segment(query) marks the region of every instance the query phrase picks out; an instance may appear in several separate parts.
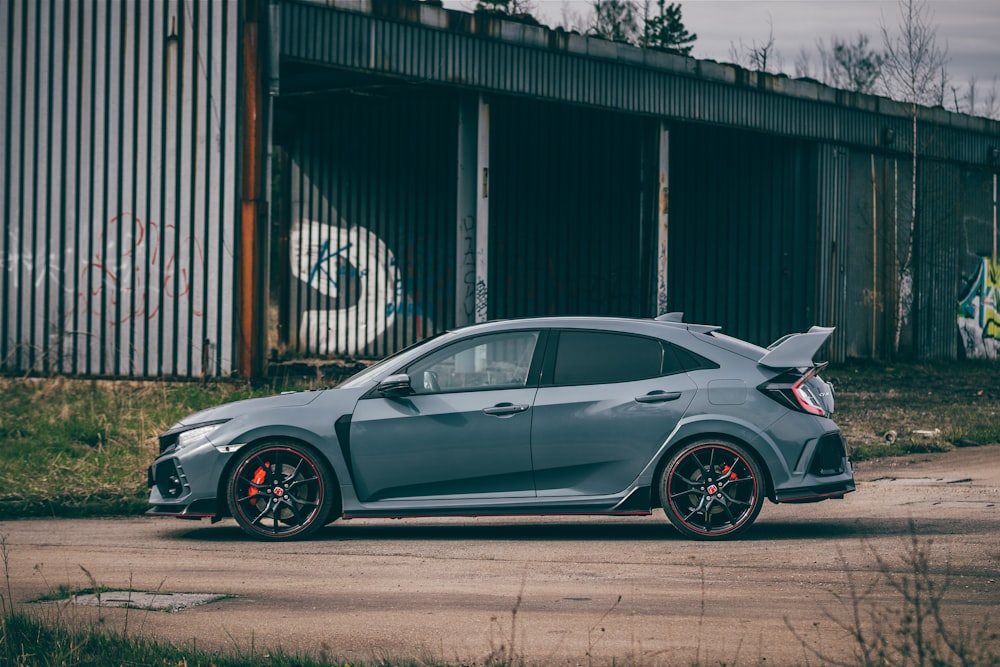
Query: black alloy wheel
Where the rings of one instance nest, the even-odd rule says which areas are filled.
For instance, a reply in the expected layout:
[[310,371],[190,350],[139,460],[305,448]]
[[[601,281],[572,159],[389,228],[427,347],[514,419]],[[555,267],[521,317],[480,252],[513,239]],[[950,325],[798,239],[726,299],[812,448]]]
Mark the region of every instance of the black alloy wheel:
[[228,483],[227,498],[231,513],[245,533],[254,537],[267,540],[280,540],[308,536],[327,523],[333,508],[337,487],[325,463],[309,450],[297,444],[272,443],[249,446],[238,453],[239,458]]
[[735,443],[721,440],[703,440],[688,444],[675,453],[664,468],[659,488],[662,505],[669,520],[684,535],[699,539],[724,539],[733,537],[747,529],[755,520],[761,509],[764,497],[764,478],[754,457],[743,447]]

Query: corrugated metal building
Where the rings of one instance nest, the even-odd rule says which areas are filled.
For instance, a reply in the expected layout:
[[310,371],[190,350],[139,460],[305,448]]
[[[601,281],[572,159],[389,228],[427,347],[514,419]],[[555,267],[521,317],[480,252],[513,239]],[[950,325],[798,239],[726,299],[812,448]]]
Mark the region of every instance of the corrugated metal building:
[[[761,344],[813,324],[837,325],[830,358],[894,356],[898,295],[911,213],[909,109],[889,100],[507,21],[404,1],[234,3],[11,4],[0,18],[0,69],[6,77],[0,182],[4,199],[2,360],[4,371],[143,376],[258,373],[266,353],[379,357],[442,329],[482,319],[543,314],[653,315],[673,309]],[[987,309],[995,300],[996,175],[1000,165],[1000,123],[934,109],[919,110],[917,224],[909,317],[899,333],[902,354],[935,359],[979,352],[959,337],[959,301],[975,335],[992,342]],[[271,136],[270,224],[264,221],[263,150]]]
[[233,372],[235,306],[231,286],[237,260],[234,252],[236,208],[238,59],[240,12],[236,2],[33,2],[13,0],[0,9],[0,75],[3,79],[0,107],[0,209],[2,216],[0,291],[4,305],[0,328],[0,366],[6,372],[102,376],[223,375]]

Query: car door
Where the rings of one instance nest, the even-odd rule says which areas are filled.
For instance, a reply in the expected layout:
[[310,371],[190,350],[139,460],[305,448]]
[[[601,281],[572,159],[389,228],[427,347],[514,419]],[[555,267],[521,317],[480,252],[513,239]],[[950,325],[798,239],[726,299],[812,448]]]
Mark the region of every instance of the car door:
[[536,387],[528,381],[540,334],[536,329],[483,335],[458,341],[419,359],[404,370],[411,377],[411,395],[385,396],[374,393],[359,401],[351,420],[350,454],[356,488],[361,502],[508,497],[534,496],[530,441],[530,427]]
[[550,334],[549,350],[535,402],[532,429],[532,446],[537,496],[611,495],[626,489],[651,459],[683,416],[696,391],[696,385],[680,368],[669,344],[656,338],[606,331],[564,330]]

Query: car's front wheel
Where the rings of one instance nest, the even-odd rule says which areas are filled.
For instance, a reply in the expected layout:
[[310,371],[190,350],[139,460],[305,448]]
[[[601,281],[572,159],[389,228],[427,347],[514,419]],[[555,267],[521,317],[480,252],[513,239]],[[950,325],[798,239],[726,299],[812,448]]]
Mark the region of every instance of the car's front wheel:
[[275,540],[306,537],[327,523],[334,505],[337,488],[327,466],[310,450],[298,444],[270,442],[253,445],[239,451],[238,459],[228,483],[227,498],[231,514],[246,533],[256,538]]
[[764,478],[754,457],[741,445],[719,439],[711,439],[689,443],[673,454],[663,470],[659,488],[662,505],[668,519],[684,535],[700,539],[720,539],[731,538],[747,529],[760,512],[764,497]]

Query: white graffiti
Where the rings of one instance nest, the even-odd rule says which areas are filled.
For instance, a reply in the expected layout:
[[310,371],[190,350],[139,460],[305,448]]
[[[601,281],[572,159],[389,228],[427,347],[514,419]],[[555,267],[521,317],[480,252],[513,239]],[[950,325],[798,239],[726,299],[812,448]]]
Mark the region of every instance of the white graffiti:
[[392,325],[403,297],[401,278],[393,255],[383,241],[369,230],[357,226],[341,227],[308,220],[293,227],[290,240],[293,276],[334,302],[346,289],[343,281],[352,280],[353,294],[348,305],[332,309],[301,306],[298,335],[300,348],[307,352],[319,354],[360,354]]

